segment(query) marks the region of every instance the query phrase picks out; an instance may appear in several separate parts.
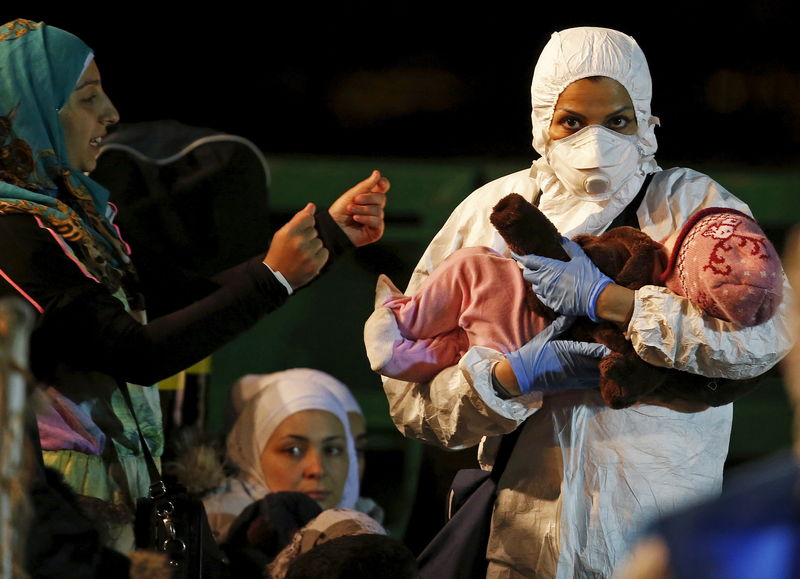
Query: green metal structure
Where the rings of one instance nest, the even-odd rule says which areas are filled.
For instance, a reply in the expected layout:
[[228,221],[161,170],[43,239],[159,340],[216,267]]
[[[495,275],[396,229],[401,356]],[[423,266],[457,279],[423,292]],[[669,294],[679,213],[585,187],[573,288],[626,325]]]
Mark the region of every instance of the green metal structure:
[[[357,250],[334,265],[328,273],[294,295],[283,308],[264,319],[257,327],[213,355],[209,409],[210,429],[223,433],[229,385],[245,373],[266,373],[294,367],[309,367],[327,371],[350,386],[364,409],[370,431],[370,448],[364,492],[386,507],[388,526],[398,536],[405,530],[415,495],[423,451],[420,444],[403,438],[393,426],[378,376],[370,370],[362,340],[363,324],[373,308],[375,282],[379,273],[387,273],[399,287],[404,287],[419,256],[454,207],[475,188],[499,176],[525,167],[527,162],[490,163],[466,161],[437,162],[268,157],[273,178],[270,203],[273,211],[286,219],[310,200],[322,207],[334,200],[339,194],[377,168],[391,180],[385,237],[377,244]],[[729,460],[731,464],[744,462],[790,445],[791,411],[786,400],[779,371],[773,371],[758,390],[734,405],[735,418]],[[800,171],[736,169],[700,168],[748,203],[780,252],[786,232],[800,217],[800,203],[792,201],[800,176]],[[453,468],[467,460],[463,452]],[[271,236],[265,223],[265,240]]]

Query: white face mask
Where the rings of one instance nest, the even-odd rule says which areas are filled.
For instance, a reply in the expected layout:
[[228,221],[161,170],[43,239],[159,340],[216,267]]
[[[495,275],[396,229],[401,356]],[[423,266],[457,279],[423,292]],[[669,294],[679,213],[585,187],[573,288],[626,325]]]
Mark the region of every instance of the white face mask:
[[590,125],[567,137],[554,141],[547,158],[548,163],[561,183],[569,192],[582,199],[598,201],[607,199],[619,190],[636,171],[641,157],[637,145],[637,135],[623,135],[600,125]]

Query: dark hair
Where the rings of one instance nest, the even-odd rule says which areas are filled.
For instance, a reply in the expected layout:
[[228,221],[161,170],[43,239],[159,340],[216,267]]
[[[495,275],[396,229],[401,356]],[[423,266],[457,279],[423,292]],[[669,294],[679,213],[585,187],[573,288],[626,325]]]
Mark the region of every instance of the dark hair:
[[16,113],[16,108],[4,116],[0,115],[0,180],[32,191],[37,191],[36,186],[28,182],[29,177],[34,168],[33,154],[28,143],[18,138],[14,138],[12,126]]
[[313,548],[296,559],[287,572],[285,579],[370,579],[374,578],[389,579],[414,579],[418,577],[418,569],[415,558],[411,551],[396,539],[384,535],[363,534],[350,535],[332,539]]

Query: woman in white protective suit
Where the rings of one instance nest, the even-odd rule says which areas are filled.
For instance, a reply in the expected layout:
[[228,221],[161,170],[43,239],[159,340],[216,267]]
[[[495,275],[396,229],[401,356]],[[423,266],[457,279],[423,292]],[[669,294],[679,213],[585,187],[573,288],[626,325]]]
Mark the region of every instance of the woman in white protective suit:
[[[608,282],[583,255],[570,249],[574,256],[567,264],[529,256],[520,258],[539,298],[563,316],[515,353],[506,354],[473,346],[456,366],[443,370],[428,384],[383,379],[394,422],[405,435],[455,449],[478,445],[481,467],[490,469],[499,438],[525,423],[499,485],[487,552],[489,577],[609,577],[639,527],[652,517],[719,490],[732,420],[732,405],[707,409],[650,404],[615,410],[604,406],[596,390],[585,386],[597,383],[596,351],[557,337],[572,316],[583,315],[621,323],[639,356],[653,364],[712,377],[743,379],[760,375],[777,363],[790,347],[790,333],[785,314],[790,290],[784,282],[784,303],[769,321],[748,329],[707,316],[665,287],[647,286],[634,292]],[[602,233],[643,188],[647,175],[654,174],[635,215],[642,231],[666,245],[693,212],[704,207],[730,207],[750,214],[748,207],[707,176],[684,168],[661,170],[654,161],[656,119],[650,112],[651,80],[644,54],[632,38],[615,30],[578,27],[553,34],[536,65],[532,85],[533,148],[542,156],[530,168],[508,175],[479,188],[458,206],[422,256],[405,294],[413,294],[434,268],[460,247],[487,246],[509,256],[508,248],[488,220],[493,206],[512,191],[537,204],[565,237]],[[386,348],[386,319],[378,307],[364,333],[370,358]]]

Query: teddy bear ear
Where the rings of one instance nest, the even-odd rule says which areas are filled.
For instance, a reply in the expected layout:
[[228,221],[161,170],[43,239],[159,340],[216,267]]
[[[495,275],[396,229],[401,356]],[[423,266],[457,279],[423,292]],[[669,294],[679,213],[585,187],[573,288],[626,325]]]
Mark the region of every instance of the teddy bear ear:
[[645,285],[660,284],[660,275],[665,266],[666,254],[662,245],[651,239],[648,235],[633,227],[623,226],[607,231],[599,236],[579,236],[575,239],[598,268],[618,284],[635,291]]
[[666,260],[666,252],[663,246],[651,240],[647,240],[650,242],[639,245],[635,250],[620,272],[617,283],[633,290],[637,290],[646,285],[657,285]]
[[535,254],[568,262],[569,258],[561,246],[561,235],[555,227],[541,211],[519,194],[511,193],[500,200],[495,206],[490,216],[490,221],[510,248],[519,255]]

